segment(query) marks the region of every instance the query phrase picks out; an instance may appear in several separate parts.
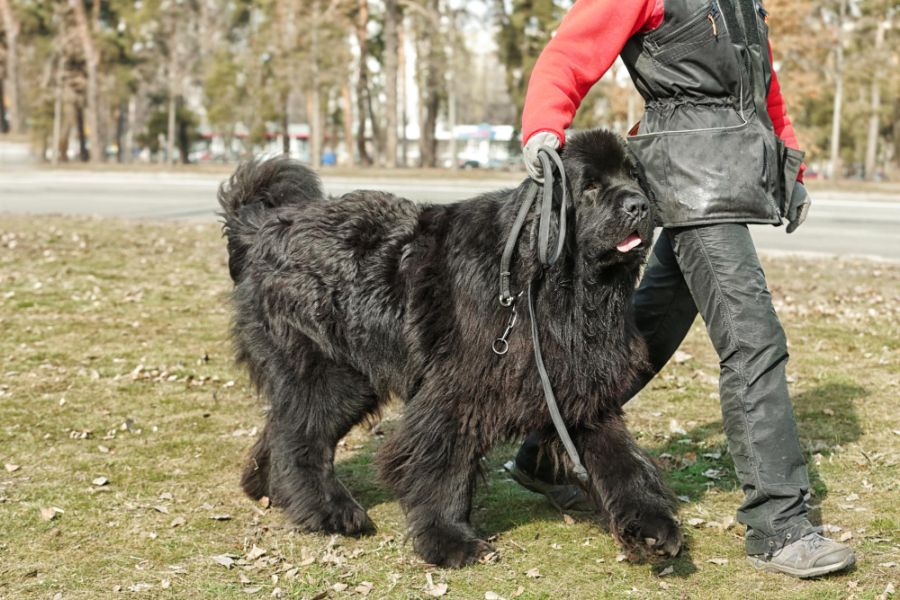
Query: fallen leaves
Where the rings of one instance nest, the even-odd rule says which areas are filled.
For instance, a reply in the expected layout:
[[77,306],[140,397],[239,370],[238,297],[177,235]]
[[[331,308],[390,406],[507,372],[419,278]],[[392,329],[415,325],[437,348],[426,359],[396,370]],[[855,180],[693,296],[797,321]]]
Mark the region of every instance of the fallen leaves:
[[212,556],[211,558],[215,563],[229,569],[233,567],[235,561],[234,560],[237,556],[226,554]]
[[532,569],[528,569],[525,573],[526,577],[536,579],[541,577],[541,574],[538,568],[530,568]]
[[9,463],[5,463],[4,467],[5,467],[6,471],[11,473],[17,471],[21,469],[21,466],[17,464]]
[[712,558],[707,560],[708,563],[711,563],[719,566],[723,566],[728,564],[729,560],[725,558]]
[[40,513],[42,520],[47,521],[51,521],[56,519],[60,514],[64,513],[63,509],[53,506],[49,507],[45,507],[40,509]]
[[442,597],[448,592],[449,586],[445,583],[434,584],[432,573],[428,572],[426,575],[426,585],[425,590],[428,595],[434,597]]
[[106,476],[101,476],[93,479],[91,483],[95,486],[100,487],[106,486],[109,484],[109,480]]

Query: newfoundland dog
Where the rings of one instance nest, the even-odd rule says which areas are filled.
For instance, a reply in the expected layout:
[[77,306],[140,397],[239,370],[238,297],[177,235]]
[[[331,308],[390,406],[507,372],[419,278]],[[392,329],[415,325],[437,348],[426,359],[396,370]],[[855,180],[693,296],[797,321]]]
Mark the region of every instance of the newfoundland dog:
[[[375,457],[382,480],[401,502],[415,551],[429,563],[451,567],[470,564],[492,550],[470,525],[471,504],[481,459],[497,442],[552,427],[532,349],[530,324],[522,324],[503,335],[508,351],[500,355],[491,347],[511,322],[511,309],[527,312],[525,297],[506,308],[497,301],[501,256],[524,195],[533,183],[451,204],[419,204],[378,191],[356,191],[337,198],[326,197],[316,174],[289,158],[244,163],[220,189],[233,290],[235,354],[272,408],[242,476],[242,489],[255,500],[267,495],[302,530],[358,535],[373,531],[372,520],[335,475],[334,447],[353,426],[374,415],[393,394],[405,403],[402,421]],[[650,204],[622,139],[598,129],[571,138],[562,153],[571,201],[565,222],[565,246],[553,267],[542,267],[537,256],[539,206],[529,212],[508,273],[513,294],[532,286],[536,331],[561,414],[589,476],[584,486],[599,508],[609,514],[612,534],[632,557],[675,556],[683,540],[674,516],[676,503],[656,466],[628,433],[619,407],[622,394],[646,363],[646,350],[633,324],[631,298],[653,231]],[[560,446],[554,449],[564,470],[573,466]],[[562,219],[554,219],[550,233],[558,236]],[[559,211],[561,184],[553,197]]]

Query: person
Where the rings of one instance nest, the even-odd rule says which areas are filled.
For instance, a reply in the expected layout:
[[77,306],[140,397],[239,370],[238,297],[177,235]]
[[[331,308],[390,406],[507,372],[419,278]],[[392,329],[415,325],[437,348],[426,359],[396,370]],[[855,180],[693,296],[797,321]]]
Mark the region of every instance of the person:
[[[802,158],[773,67],[766,9],[755,0],[577,0],[539,57],[529,83],[522,119],[525,163],[530,175],[540,182],[543,174],[537,155],[541,146],[564,147],[565,132],[586,94],[620,55],[646,105],[643,117],[628,135],[629,147],[642,165],[661,229],[633,302],[635,321],[648,346],[652,370],[620,400],[623,404],[649,382],[679,347],[699,312],[720,360],[720,400],[727,441],[745,497],[736,517],[746,527],[745,548],[754,568],[810,578],[846,568],[856,561],[850,548],[825,537],[808,521],[808,474],[802,454],[786,380],[787,345],[747,224],[787,224],[789,234],[804,222],[811,202],[802,182]],[[584,507],[587,495],[553,468],[542,449],[553,431],[531,433],[508,468],[518,483],[545,495],[562,508]]]

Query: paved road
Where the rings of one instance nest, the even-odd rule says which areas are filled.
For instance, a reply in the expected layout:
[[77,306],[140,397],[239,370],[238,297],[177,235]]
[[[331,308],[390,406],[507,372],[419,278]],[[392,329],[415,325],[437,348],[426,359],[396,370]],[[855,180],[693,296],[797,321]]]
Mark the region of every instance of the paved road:
[[[0,171],[0,212],[31,213],[91,214],[131,218],[212,220],[216,209],[215,192],[221,177],[216,175],[124,172],[46,171],[23,168]],[[814,193],[815,204],[808,221],[798,232],[787,236],[782,228],[755,226],[752,233],[761,251],[862,256],[900,262],[900,196],[829,192]],[[328,193],[339,194],[362,187],[389,191],[418,201],[447,202],[470,197],[479,193],[513,185],[509,180],[484,181],[441,179],[423,180],[389,178],[378,180],[325,178]]]

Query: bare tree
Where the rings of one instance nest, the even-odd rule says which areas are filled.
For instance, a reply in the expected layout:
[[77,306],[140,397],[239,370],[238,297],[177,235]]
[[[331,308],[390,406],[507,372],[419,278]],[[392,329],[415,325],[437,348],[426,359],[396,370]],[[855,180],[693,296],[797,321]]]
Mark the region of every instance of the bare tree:
[[830,179],[837,179],[841,177],[840,154],[840,132],[842,110],[844,79],[844,26],[846,18],[847,0],[840,0],[840,5],[837,23],[837,36],[835,50],[834,83],[835,87],[832,116],[831,148],[830,155]]
[[69,0],[75,19],[76,27],[85,61],[87,74],[86,105],[86,113],[88,137],[90,149],[89,154],[90,162],[95,163],[101,162],[103,158],[103,149],[99,129],[100,125],[99,112],[99,92],[98,71],[100,55],[95,45],[93,34],[94,27],[89,23],[83,0]]
[[865,162],[865,177],[870,180],[875,179],[876,173],[877,150],[880,124],[881,100],[881,87],[883,71],[880,53],[884,45],[886,31],[891,22],[886,18],[877,20],[874,49],[876,69],[871,81],[869,126],[867,136]]
[[[18,41],[20,26],[11,6],[11,0],[0,0],[0,20],[2,20],[5,34],[6,50],[6,62],[5,67],[9,98],[8,117],[11,132],[16,134],[23,133],[25,128],[24,107],[20,100],[22,95],[19,78]],[[2,95],[0,95],[0,103],[2,103]]]
[[398,100],[398,22],[400,18],[400,11],[396,0],[385,0],[384,42],[385,46],[384,53],[386,112],[386,120],[385,166],[389,168],[396,168],[397,162],[398,138],[397,134]]
[[366,146],[366,138],[368,107],[367,97],[368,93],[368,35],[367,28],[369,19],[368,0],[358,0],[355,28],[356,37],[359,48],[359,70],[357,82],[357,116],[358,120],[357,145],[360,163],[364,165],[371,165],[372,161]]

